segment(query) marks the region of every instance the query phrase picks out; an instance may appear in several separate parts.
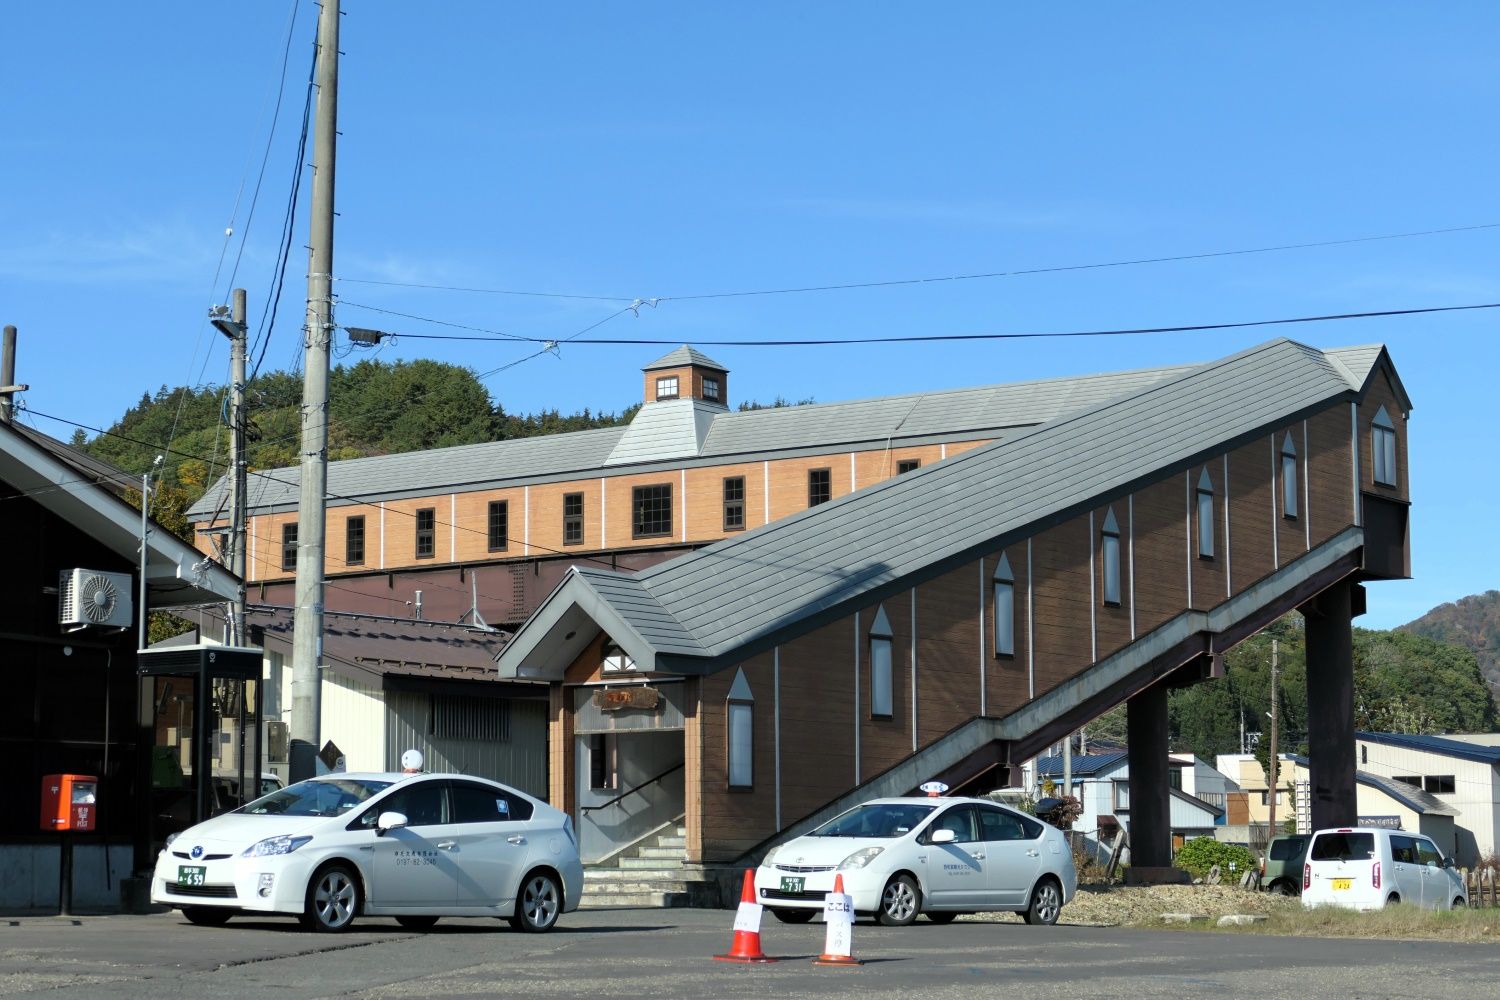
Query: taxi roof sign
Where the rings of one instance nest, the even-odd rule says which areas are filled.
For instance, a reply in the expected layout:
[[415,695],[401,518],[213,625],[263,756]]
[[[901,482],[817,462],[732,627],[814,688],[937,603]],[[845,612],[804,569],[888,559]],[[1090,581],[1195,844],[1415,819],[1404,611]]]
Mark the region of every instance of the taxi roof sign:
[[949,786],[943,782],[937,781],[928,781],[919,786],[919,790],[925,793],[930,797],[937,797],[941,796],[949,790]]

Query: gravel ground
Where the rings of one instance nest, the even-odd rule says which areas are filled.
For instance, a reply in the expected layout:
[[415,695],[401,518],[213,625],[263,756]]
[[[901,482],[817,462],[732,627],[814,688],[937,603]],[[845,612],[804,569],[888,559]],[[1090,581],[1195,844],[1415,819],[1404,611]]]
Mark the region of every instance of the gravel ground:
[[[1062,909],[1059,923],[1096,926],[1160,926],[1162,913],[1188,913],[1206,915],[1213,919],[1230,914],[1267,914],[1283,908],[1300,908],[1300,900],[1223,885],[1170,885],[1137,887],[1089,885],[1080,887],[1074,899]],[[963,919],[978,920],[1019,921],[1020,915],[1007,913],[975,914]]]

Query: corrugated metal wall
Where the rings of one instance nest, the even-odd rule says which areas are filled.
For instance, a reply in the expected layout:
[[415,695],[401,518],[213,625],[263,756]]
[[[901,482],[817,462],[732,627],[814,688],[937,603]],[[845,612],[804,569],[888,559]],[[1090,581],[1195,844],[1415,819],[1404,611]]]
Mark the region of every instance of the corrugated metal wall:
[[384,695],[378,687],[350,680],[329,670],[324,672],[321,706],[321,736],[324,742],[333,741],[343,753],[348,771],[383,771],[388,769],[385,752],[386,730]]
[[[388,692],[385,699],[389,714],[382,769],[399,770],[401,753],[415,747],[423,752],[427,771],[450,771],[494,779],[543,799],[547,798],[547,704],[540,700],[473,699],[464,706],[470,711],[487,711],[495,716],[491,731],[508,731],[508,741],[436,737],[431,732],[433,696],[424,693]],[[508,728],[500,719],[508,713]]]

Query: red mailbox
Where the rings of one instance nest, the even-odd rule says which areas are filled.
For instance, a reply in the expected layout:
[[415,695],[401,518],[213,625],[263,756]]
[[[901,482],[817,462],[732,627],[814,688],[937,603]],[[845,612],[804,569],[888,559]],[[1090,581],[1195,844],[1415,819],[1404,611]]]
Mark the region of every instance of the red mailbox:
[[94,775],[54,774],[42,777],[40,829],[52,831],[92,831],[95,827],[98,778]]

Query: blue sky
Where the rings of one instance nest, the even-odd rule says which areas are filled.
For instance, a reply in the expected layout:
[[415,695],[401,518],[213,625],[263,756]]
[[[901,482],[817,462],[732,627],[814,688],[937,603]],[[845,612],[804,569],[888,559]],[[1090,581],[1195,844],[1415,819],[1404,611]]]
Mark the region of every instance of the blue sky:
[[[366,307],[559,341],[620,310],[613,302],[448,292],[361,283],[383,281],[646,298],[1062,266],[1498,223],[1496,5],[1479,3],[1241,7],[1199,4],[421,4],[344,0],[335,265],[340,323],[411,334],[453,331]],[[291,173],[317,8],[297,3],[284,103],[254,217],[246,226],[292,3],[93,3],[24,5],[10,11],[0,161],[0,320],[21,328],[18,374],[31,409],[102,427],[158,386],[224,381],[228,347],[201,319],[233,282],[249,289],[253,327],[263,315]],[[1448,600],[1499,586],[1500,545],[1487,527],[1499,483],[1491,434],[1497,311],[1209,333],[1101,339],[814,348],[715,347],[707,341],[1140,327],[1500,301],[1500,228],[1217,259],[853,291],[674,301],[613,317],[590,334],[692,341],[729,368],[735,398],[832,400],[1214,358],[1281,334],[1320,346],[1386,342],[1411,394],[1415,581],[1372,585],[1366,626],[1386,628]],[[620,410],[640,398],[639,368],[669,347],[568,345],[485,380],[506,410]],[[308,219],[303,204],[266,368],[299,366]],[[383,359],[433,357],[489,371],[532,353],[526,345],[407,339],[380,348]],[[31,416],[37,427],[66,439],[71,427]]]

